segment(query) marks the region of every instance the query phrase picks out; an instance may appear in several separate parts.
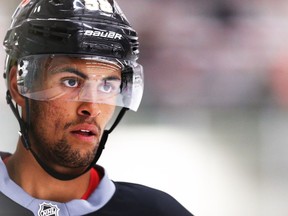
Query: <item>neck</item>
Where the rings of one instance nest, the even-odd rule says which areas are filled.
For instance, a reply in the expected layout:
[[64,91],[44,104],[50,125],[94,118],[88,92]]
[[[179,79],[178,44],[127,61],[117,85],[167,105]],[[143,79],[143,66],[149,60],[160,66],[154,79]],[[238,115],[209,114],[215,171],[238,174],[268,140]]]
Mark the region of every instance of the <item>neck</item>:
[[[69,181],[63,181],[56,179],[45,172],[37,162],[34,158],[30,151],[27,151],[23,146],[19,139],[17,148],[14,154],[11,156],[7,162],[7,168],[10,178],[24,190],[33,197],[38,199],[51,200],[58,202],[67,202],[73,199],[80,199],[87,189],[89,184],[90,173],[88,172],[79,177]],[[71,188],[77,188],[77,190],[71,190]]]

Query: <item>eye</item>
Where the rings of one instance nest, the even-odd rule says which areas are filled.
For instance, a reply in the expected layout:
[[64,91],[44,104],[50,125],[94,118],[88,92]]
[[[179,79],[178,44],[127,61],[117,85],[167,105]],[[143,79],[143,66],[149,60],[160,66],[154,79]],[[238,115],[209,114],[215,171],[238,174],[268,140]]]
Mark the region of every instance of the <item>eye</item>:
[[120,88],[120,82],[116,81],[109,81],[105,80],[107,81],[103,81],[101,85],[100,85],[98,89],[99,89],[100,92],[107,94],[115,94],[119,92]]
[[62,80],[62,82],[66,87],[75,88],[79,86],[80,84],[78,79],[76,78],[66,78]]

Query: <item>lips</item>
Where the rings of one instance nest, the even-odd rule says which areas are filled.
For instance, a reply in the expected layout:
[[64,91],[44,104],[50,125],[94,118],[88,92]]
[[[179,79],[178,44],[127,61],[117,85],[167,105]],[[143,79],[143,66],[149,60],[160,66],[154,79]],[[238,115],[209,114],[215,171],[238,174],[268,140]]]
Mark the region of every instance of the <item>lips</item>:
[[79,131],[72,131],[73,134],[78,134],[84,136],[95,136],[96,134],[91,131],[87,130],[81,130]]
[[71,129],[71,133],[77,135],[87,137],[94,137],[99,135],[99,129],[94,125],[85,124],[81,124],[76,126]]
[[84,136],[95,136],[96,134],[91,131],[87,130],[81,130],[79,131],[72,131],[73,134],[78,134]]

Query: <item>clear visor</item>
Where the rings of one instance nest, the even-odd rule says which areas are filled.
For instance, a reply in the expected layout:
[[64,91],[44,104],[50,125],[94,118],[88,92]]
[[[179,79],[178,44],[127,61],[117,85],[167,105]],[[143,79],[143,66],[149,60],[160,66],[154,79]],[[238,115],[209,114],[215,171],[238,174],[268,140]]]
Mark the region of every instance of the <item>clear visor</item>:
[[143,67],[135,62],[129,63],[125,62],[121,62],[116,59],[112,59],[100,57],[80,55],[32,55],[20,59],[18,64],[17,83],[20,94],[31,99],[43,101],[55,100],[76,101],[113,105],[128,108],[132,110],[137,111],[142,98],[144,85],[143,80]]

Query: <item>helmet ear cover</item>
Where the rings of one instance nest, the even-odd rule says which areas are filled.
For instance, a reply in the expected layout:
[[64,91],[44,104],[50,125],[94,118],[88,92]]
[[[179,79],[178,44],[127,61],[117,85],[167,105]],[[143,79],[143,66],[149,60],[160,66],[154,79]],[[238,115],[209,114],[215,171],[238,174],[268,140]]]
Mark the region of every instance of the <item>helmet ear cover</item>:
[[17,59],[15,58],[11,58],[11,56],[10,55],[6,55],[5,64],[4,72],[3,74],[3,78],[6,79],[6,86],[8,90],[9,88],[10,79],[9,77],[10,71],[13,66],[17,67]]

